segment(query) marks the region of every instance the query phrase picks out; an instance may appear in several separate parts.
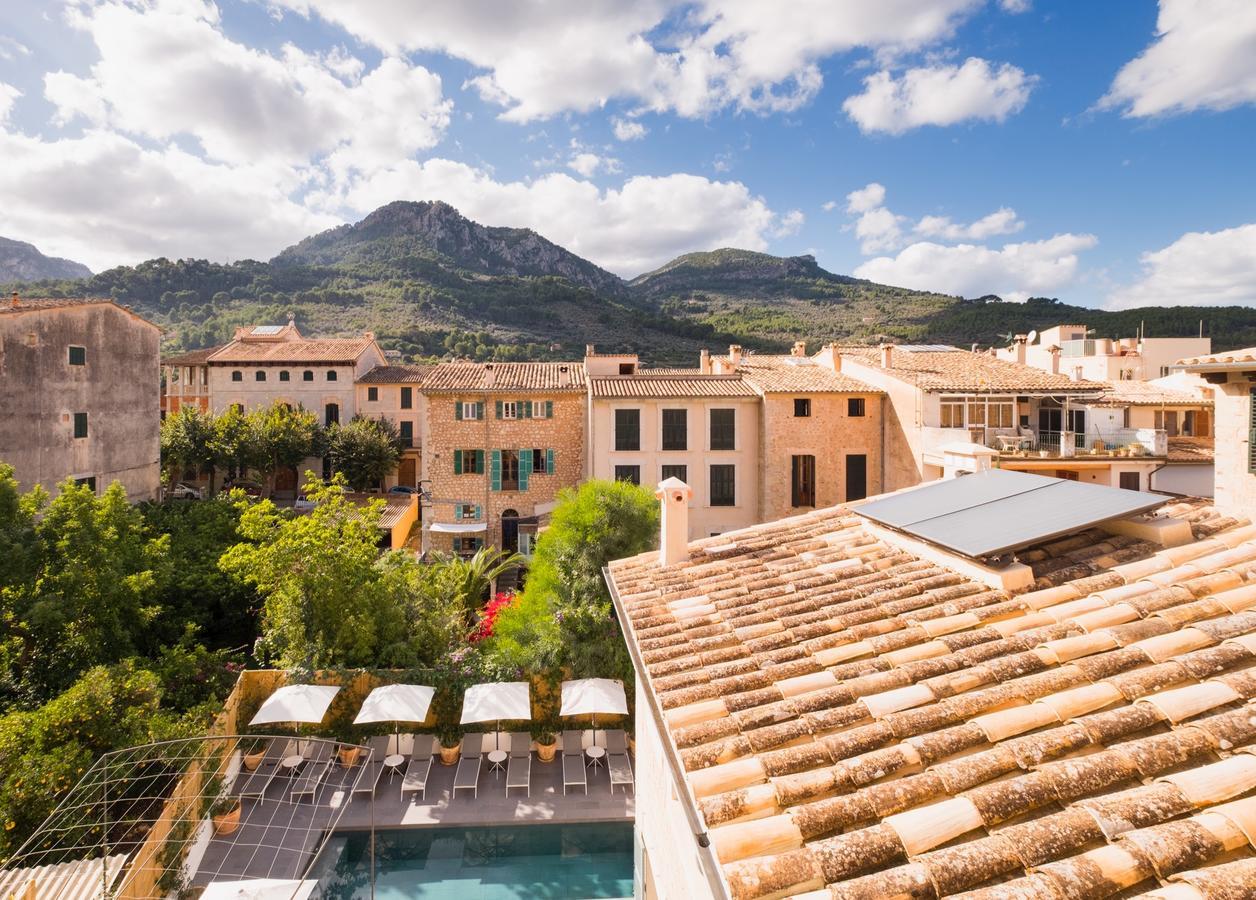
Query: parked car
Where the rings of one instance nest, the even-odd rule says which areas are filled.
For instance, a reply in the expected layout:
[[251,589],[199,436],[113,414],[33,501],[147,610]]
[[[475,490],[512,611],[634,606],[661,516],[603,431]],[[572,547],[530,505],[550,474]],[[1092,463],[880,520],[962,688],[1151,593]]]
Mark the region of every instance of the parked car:
[[178,482],[167,489],[166,495],[167,499],[174,500],[199,500],[203,499],[203,494],[202,490],[194,486],[182,482]]
[[388,489],[388,494],[402,494],[411,495],[418,494],[419,490],[416,488],[411,486],[398,484],[393,486]]
[[309,511],[314,509],[316,504],[304,493],[300,493],[295,498],[293,504],[293,509],[299,511]]

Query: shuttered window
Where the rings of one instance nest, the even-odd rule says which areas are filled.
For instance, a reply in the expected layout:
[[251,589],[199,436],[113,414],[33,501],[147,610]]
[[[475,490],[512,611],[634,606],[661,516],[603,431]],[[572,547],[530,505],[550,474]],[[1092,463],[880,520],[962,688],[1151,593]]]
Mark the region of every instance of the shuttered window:
[[640,409],[616,409],[615,414],[615,434],[614,438],[616,451],[640,451]]
[[405,409],[409,409],[413,407],[413,389],[410,387],[402,387],[400,390],[400,408]]
[[663,409],[662,414],[662,449],[666,451],[687,451],[687,411],[683,409]]
[[460,449],[454,451],[454,474],[484,474],[485,468],[485,452],[481,449]]
[[794,455],[791,459],[791,506],[796,507],[814,507],[816,503],[815,478],[815,455]]
[[710,493],[709,506],[736,506],[735,471],[735,465],[720,464],[710,466]]
[[735,450],[736,417],[734,409],[711,409],[710,414],[710,450]]

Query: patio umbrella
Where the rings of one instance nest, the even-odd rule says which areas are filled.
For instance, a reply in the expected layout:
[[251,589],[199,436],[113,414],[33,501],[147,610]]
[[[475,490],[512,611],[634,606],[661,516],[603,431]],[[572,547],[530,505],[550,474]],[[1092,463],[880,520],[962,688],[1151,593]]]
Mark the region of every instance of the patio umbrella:
[[592,715],[595,744],[596,742],[596,714],[617,715],[626,715],[628,711],[625,691],[622,681],[614,679],[590,678],[562,682],[560,716]]
[[426,719],[435,691],[434,687],[406,684],[393,684],[374,688],[363,703],[353,723],[361,724],[391,722],[396,726],[396,749],[400,752],[399,722],[421,723]]
[[497,744],[501,720],[531,720],[531,708],[528,682],[498,682],[472,685],[465,693],[461,719],[462,724],[495,721],[495,749],[500,749]]
[[259,878],[253,879],[212,882],[204,887],[201,897],[205,900],[304,900],[310,896],[317,884],[316,880],[297,880]]
[[341,689],[337,686],[327,686],[301,684],[282,686],[268,698],[250,721],[250,725],[285,723],[306,724],[317,724],[322,721],[334,697]]

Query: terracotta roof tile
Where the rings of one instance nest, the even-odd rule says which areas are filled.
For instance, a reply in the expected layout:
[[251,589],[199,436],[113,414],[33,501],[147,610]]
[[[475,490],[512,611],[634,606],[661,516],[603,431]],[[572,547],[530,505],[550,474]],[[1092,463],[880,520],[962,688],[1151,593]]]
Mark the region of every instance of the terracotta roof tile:
[[1132,406],[1179,406],[1212,407],[1213,399],[1200,397],[1190,393],[1147,382],[1130,380],[1124,381],[1109,382],[1101,398],[1092,405],[1117,407]]
[[820,393],[824,392],[843,393],[881,393],[878,389],[847,375],[839,374],[819,364],[811,357],[801,357],[753,354],[743,358],[737,368],[751,384],[764,393]]
[[1256,528],[1197,501],[1182,501],[1160,510],[1190,523],[1196,542],[1170,550],[1096,529],[1045,543],[1020,555],[1037,577],[1032,590],[1010,596],[886,543],[845,507],[823,510],[691,543],[687,561],[661,569],[653,553],[611,563],[612,580],[676,747],[735,900],[816,891],[832,898],[921,897],[1098,897],[1155,887],[1158,879],[1250,885],[1249,869],[1228,869],[1233,852],[1256,838],[1256,772],[1256,691]]
[[1168,441],[1168,460],[1172,462],[1187,462],[1210,463],[1214,461],[1215,446],[1213,437],[1170,437]]
[[20,297],[18,303],[14,304],[10,297],[0,297],[0,314],[13,313],[89,305],[106,304],[111,304],[115,302],[108,298],[32,298]]
[[[913,351],[900,346],[894,348],[888,373],[928,391],[984,392],[989,391],[1050,391],[1064,393],[1101,391],[1107,385],[1102,382],[1075,381],[1068,376],[1048,373],[1032,367],[998,359],[988,354],[964,350],[936,351]],[[874,367],[880,368],[880,352],[878,348],[855,347],[838,349],[840,354]]]
[[590,377],[591,392],[594,399],[638,398],[649,399],[720,397],[757,397],[755,390],[739,375],[656,375],[648,372],[627,376]]
[[332,338],[271,341],[235,340],[225,345],[209,357],[209,364],[216,365],[245,364],[267,362],[296,363],[305,362],[328,363],[353,363],[374,343],[372,338],[362,336],[351,338]]
[[381,365],[373,368],[357,379],[357,383],[370,385],[389,384],[418,384],[432,367],[412,365]]
[[583,391],[585,384],[584,366],[579,362],[513,362],[495,363],[449,362],[434,366],[423,379],[422,390],[429,392],[552,392]]
[[1199,356],[1184,358],[1177,363],[1189,370],[1197,367],[1202,368],[1236,366],[1241,367],[1256,364],[1256,347],[1252,347]]
[[217,345],[215,346],[187,351],[182,353],[162,358],[161,362],[162,366],[190,366],[205,365],[209,357],[221,349],[226,345]]

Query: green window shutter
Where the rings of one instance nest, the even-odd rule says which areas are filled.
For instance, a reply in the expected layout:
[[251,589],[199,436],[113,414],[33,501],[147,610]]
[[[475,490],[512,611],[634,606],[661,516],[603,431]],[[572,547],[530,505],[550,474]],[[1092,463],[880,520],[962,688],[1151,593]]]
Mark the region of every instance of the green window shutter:
[[475,505],[475,518],[478,520],[482,518],[482,507],[479,505]]
[[483,402],[477,402],[475,405],[475,420],[483,420],[485,417],[485,407]]
[[461,402],[455,400],[455,419],[459,421],[463,419],[463,406]]
[[454,474],[459,475],[463,473],[464,464],[463,461],[463,451],[459,450],[454,450]]
[[491,450],[490,461],[490,486],[492,491],[501,491],[501,451],[497,449]]
[[518,450],[519,458],[519,491],[526,491],[528,488],[528,483],[532,468],[533,457],[531,448],[526,448]]
[[455,516],[456,520],[460,520],[463,518],[462,513],[463,508],[461,504],[455,504]]
[[552,419],[553,415],[553,400],[545,400],[545,419]]
[[531,419],[533,416],[533,404],[531,400],[523,401],[524,418]]
[[546,474],[554,474],[554,449],[548,449],[545,451],[546,459]]
[[485,474],[485,467],[484,450],[480,449],[476,449],[474,457],[474,470],[475,474]]
[[495,404],[495,415],[498,420],[503,419],[503,401],[498,400]]

